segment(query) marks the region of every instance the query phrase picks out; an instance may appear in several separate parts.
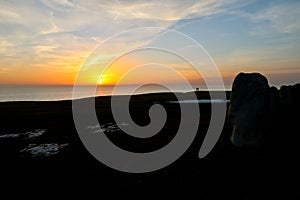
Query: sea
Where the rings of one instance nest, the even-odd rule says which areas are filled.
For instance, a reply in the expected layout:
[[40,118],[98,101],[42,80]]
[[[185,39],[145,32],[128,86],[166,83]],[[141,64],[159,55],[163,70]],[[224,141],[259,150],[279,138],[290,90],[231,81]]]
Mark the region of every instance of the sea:
[[[34,85],[35,86],[23,85],[0,85],[0,102],[26,101],[52,101],[69,100],[73,99],[73,86],[66,86],[58,85],[60,86],[52,85],[44,85],[40,86]],[[89,91],[95,86],[80,86],[80,93],[76,93],[76,99],[90,97],[102,96],[117,95],[132,95],[131,91],[130,86],[120,86],[117,93],[113,93],[114,87],[112,86],[105,86],[97,87],[96,93],[92,95]],[[149,85],[138,89],[132,94],[158,93],[161,92],[171,92],[167,88],[155,85]],[[183,88],[178,87],[177,91],[171,91],[174,92],[191,92]],[[181,103],[208,103],[207,100],[197,102],[178,102]],[[224,101],[213,100],[211,103],[219,103]],[[169,103],[175,103],[174,101]]]
[[[64,86],[60,85],[58,86],[50,85],[52,86],[47,85],[39,86],[24,85],[20,86],[21,85],[0,85],[0,102],[23,101],[50,101],[69,100],[73,99],[73,86]],[[97,87],[96,94],[90,94],[90,92],[84,92],[89,90],[95,86],[80,86],[82,92],[76,94],[76,98],[82,98],[100,96],[108,96],[113,94],[113,86],[105,86]],[[152,86],[150,87],[142,87],[135,91],[134,94],[152,93],[163,92],[168,92],[167,88]],[[114,95],[127,95],[131,94],[129,86],[120,86],[117,94]],[[186,92],[183,90],[177,89],[179,90],[174,92]]]

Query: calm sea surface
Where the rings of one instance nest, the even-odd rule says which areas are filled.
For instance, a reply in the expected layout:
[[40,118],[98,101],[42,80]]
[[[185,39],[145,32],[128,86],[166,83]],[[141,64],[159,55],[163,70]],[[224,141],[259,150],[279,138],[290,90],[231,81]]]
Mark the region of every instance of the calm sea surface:
[[[17,101],[47,101],[68,100],[73,99],[73,86],[12,86],[6,86],[0,85],[0,102]],[[96,96],[105,96],[112,95],[114,87],[112,86],[104,86],[98,87],[95,95],[90,92],[93,87],[91,86],[80,86],[80,92],[75,93],[76,99],[81,98]],[[162,92],[171,92],[166,88],[155,85],[142,86],[133,93],[136,94],[151,93]],[[113,94],[120,95],[126,95],[131,94],[130,86],[120,86],[117,93]],[[178,87],[178,88],[175,92],[187,92],[191,91],[190,89],[182,88]],[[204,100],[200,100],[202,101],[197,103],[209,103]],[[217,100],[211,103],[221,103]],[[192,102],[179,102],[182,103],[194,103]]]
[[[73,86],[0,86],[0,102],[15,101],[48,101],[63,100],[67,100],[72,99]],[[92,95],[88,92],[84,92],[93,87],[90,86],[82,86],[82,92],[76,94],[76,97],[81,98],[93,96],[104,96],[111,95],[113,91],[113,86],[106,86],[98,87],[95,95]],[[166,89],[157,87],[149,87],[145,88],[141,88],[134,93],[138,94],[140,93],[159,92],[163,92],[167,91]],[[119,95],[130,94],[128,86],[122,86],[118,93]]]

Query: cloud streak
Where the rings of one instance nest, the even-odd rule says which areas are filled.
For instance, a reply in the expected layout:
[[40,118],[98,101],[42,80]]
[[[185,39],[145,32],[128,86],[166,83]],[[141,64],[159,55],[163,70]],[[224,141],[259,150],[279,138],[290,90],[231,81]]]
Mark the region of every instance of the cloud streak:
[[300,13],[300,2],[294,2],[290,3],[288,2],[284,4],[283,3],[278,5],[277,4],[267,8],[259,12],[251,17],[255,20],[260,20],[267,21],[271,23],[272,27],[281,32],[283,32],[288,33],[300,30],[300,23],[299,19]]
[[[241,65],[246,64],[256,64],[258,60],[263,67],[280,56],[281,60],[289,60],[293,63],[298,63],[297,58],[285,57],[281,50],[274,50],[272,46],[262,48],[253,44],[258,43],[256,39],[267,34],[271,38],[275,38],[275,31],[278,39],[285,39],[285,34],[296,34],[300,29],[300,23],[298,19],[300,15],[300,3],[296,1],[286,1],[272,4],[267,2],[262,6],[260,1],[247,4],[239,0],[187,0],[183,1],[177,0],[140,0],[124,1],[118,0],[106,1],[92,0],[88,1],[60,0],[32,0],[22,1],[12,0],[10,1],[0,1],[1,8],[0,13],[0,55],[1,59],[0,64],[1,74],[8,73],[12,70],[2,70],[12,68],[16,71],[20,69],[26,69],[30,73],[36,74],[38,70],[61,72],[74,71],[78,68],[90,51],[107,38],[113,35],[129,29],[141,27],[159,27],[172,28],[182,31],[188,35],[201,35],[206,29],[223,35],[225,40],[216,45],[213,50],[221,48],[225,45],[228,37],[234,45],[239,38],[229,38],[229,36],[237,32],[242,35],[242,30],[238,30],[230,19],[234,18],[238,22],[243,20],[245,29],[251,25],[248,35],[243,35],[243,43],[251,37],[253,45],[248,52],[246,46],[239,50],[234,49],[224,53],[231,57],[225,58],[224,54],[215,56],[222,58],[221,63],[231,64],[235,62]],[[151,38],[142,35],[138,37],[130,36],[122,38],[107,48],[107,55],[115,55],[119,50],[129,46],[136,47],[149,45],[153,40],[167,42],[163,40],[164,32],[154,31]],[[188,47],[183,45],[183,51],[193,51]],[[195,21],[200,23],[199,27],[193,27]],[[297,50],[297,47],[291,47],[286,51]],[[204,38],[210,38],[210,42],[214,40],[209,34]],[[254,6],[249,9],[243,9],[249,5]],[[211,19],[221,19],[222,23]],[[285,45],[278,43],[279,49]],[[259,34],[249,34],[251,31]],[[228,17],[228,21],[222,19]],[[274,55],[278,53],[282,56]],[[222,29],[218,29],[219,25]]]

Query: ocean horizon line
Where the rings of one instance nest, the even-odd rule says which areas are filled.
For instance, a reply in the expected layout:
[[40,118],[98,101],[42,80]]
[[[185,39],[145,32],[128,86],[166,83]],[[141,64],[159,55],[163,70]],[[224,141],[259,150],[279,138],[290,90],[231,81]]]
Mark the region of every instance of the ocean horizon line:
[[[186,90],[179,88],[177,90],[171,91],[164,88],[157,88],[157,87],[141,89],[137,90],[133,93],[129,92],[128,87],[123,86],[116,95],[113,91],[114,87],[97,87],[95,95],[90,95],[90,92],[84,92],[76,93],[77,98],[73,98],[73,86],[36,86],[38,85],[32,86],[27,85],[19,87],[20,86],[11,86],[5,85],[7,86],[0,85],[0,102],[9,102],[32,101],[53,101],[72,100],[93,97],[115,96],[128,95],[150,94],[157,93],[186,93],[195,91],[197,90]],[[199,92],[222,91],[231,91],[229,90],[217,90],[219,89],[211,90],[202,90],[200,87]],[[91,87],[85,86],[81,87],[86,87],[90,88]]]

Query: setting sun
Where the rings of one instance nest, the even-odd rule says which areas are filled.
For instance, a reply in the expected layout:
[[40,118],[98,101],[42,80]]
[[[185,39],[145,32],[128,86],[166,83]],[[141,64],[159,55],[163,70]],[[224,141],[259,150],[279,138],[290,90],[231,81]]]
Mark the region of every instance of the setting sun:
[[248,199],[282,197],[293,199],[300,194],[295,180],[300,180],[300,123],[300,19],[300,0],[149,0],[92,0],[88,1],[70,0],[0,0],[0,168],[1,174],[0,199],[17,195],[40,196],[87,196],[91,198],[121,194],[140,196],[167,194],[187,194],[206,199]]
[[102,85],[103,81],[103,78],[99,78],[98,82],[97,83],[98,85]]

